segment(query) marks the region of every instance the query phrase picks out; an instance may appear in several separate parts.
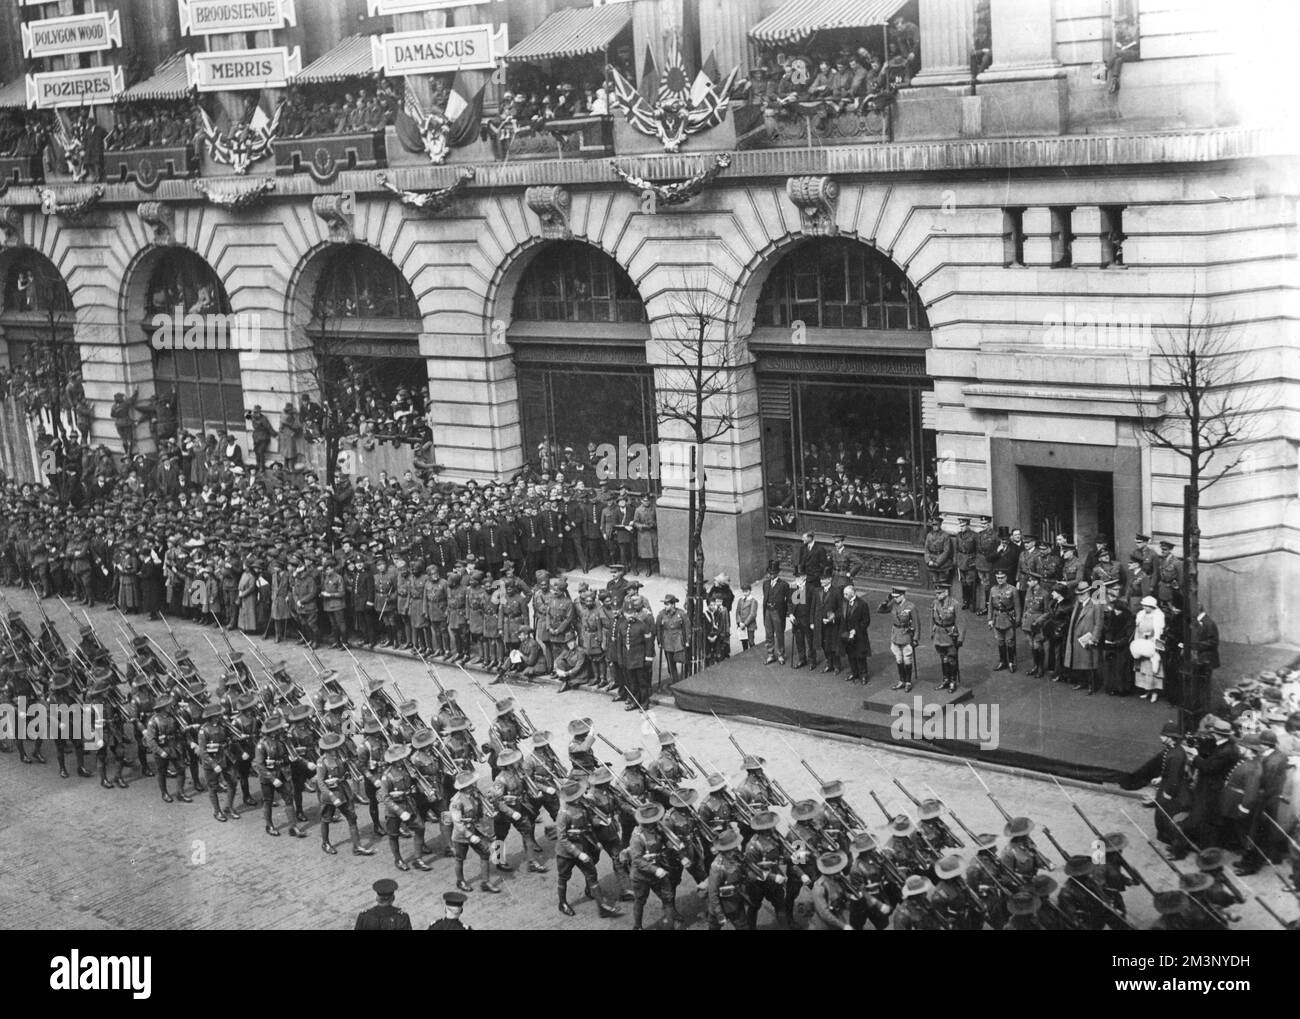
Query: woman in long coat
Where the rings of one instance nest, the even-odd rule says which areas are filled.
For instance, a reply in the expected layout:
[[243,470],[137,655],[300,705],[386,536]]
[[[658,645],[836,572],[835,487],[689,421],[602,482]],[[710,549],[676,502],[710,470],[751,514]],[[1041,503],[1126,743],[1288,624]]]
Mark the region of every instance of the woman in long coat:
[[1102,660],[1101,665],[1103,690],[1110,696],[1125,696],[1133,690],[1133,665],[1129,650],[1129,645],[1133,635],[1134,622],[1133,615],[1127,604],[1119,599],[1117,586],[1107,589],[1107,604],[1103,613],[1102,632]]
[[257,632],[257,579],[251,558],[246,558],[238,583],[236,594],[238,601],[237,627],[245,633]]
[[281,419],[279,431],[279,452],[286,470],[292,471],[294,467],[294,462],[301,454],[300,446],[301,442],[302,427],[298,420],[295,408],[292,403],[286,403]]
[[142,541],[139,546],[140,552],[140,564],[139,585],[141,610],[152,620],[158,620],[163,607],[164,594],[162,558],[150,542]]
[[271,567],[270,577],[271,595],[271,618],[274,624],[277,644],[281,642],[284,638],[288,622],[292,617],[292,577],[278,558]]
[[1131,648],[1135,668],[1136,684],[1140,691],[1139,695],[1155,703],[1163,687],[1163,661],[1162,656],[1165,619],[1153,595],[1142,598],[1141,606],[1134,623],[1134,633]]
[[649,495],[643,495],[633,517],[633,526],[635,533],[637,564],[637,570],[644,568],[648,576],[658,572],[657,524],[655,511]]

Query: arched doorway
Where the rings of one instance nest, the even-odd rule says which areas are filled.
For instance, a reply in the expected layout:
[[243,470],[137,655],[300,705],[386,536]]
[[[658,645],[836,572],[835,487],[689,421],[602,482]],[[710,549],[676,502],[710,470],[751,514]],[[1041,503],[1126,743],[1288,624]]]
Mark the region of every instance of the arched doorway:
[[750,350],[755,354],[763,445],[763,464],[769,538],[808,531],[845,535],[853,540],[919,545],[926,521],[939,513],[932,386],[925,373],[925,352],[930,344],[928,317],[916,289],[894,263],[867,244],[847,237],[808,240],[787,251],[773,266],[757,296]]
[[200,432],[235,431],[244,428],[244,403],[240,369],[238,328],[225,288],[215,270],[196,252],[178,248],[156,253],[149,267],[145,291],[136,301],[139,327],[150,347],[155,391],[160,400],[173,392],[177,399],[177,421],[181,427]]
[[39,434],[43,430],[60,439],[78,430],[78,408],[83,424],[88,420],[80,376],[82,364],[74,338],[74,308],[68,287],[56,266],[40,252],[30,248],[19,248],[2,261],[3,297],[0,306],[0,332],[8,357],[7,395],[17,398]]
[[654,490],[658,482],[651,475],[649,457],[637,456],[636,446],[650,451],[657,438],[653,374],[645,359],[650,330],[643,300],[628,273],[604,251],[580,241],[555,241],[542,248],[527,265],[513,293],[511,322],[507,334],[516,368],[524,462],[538,476],[562,471],[570,479],[587,475],[587,481],[610,480],[596,475],[592,464],[601,446],[617,450],[617,462],[630,468],[616,479],[633,490]]

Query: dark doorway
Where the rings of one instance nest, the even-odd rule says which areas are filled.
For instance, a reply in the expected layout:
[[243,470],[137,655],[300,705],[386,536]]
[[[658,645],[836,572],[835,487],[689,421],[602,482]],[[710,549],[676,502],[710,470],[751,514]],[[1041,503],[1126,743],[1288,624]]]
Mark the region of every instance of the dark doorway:
[[1031,510],[1029,525],[1045,543],[1062,534],[1071,536],[1080,549],[1090,548],[1100,534],[1114,540],[1114,486],[1112,473],[1029,467],[1020,467],[1022,482],[1028,491]]

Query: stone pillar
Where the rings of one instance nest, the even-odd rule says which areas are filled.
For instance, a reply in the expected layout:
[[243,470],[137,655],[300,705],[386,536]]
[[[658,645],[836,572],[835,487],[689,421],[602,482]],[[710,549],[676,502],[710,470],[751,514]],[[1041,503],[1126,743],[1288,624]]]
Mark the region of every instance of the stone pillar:
[[435,456],[444,477],[461,480],[505,477],[520,469],[524,463],[514,365],[509,346],[487,342],[483,335],[422,332],[418,341],[428,376],[428,395]]
[[1024,239],[1024,264],[1028,267],[1050,267],[1053,263],[1052,226],[1052,215],[1049,207],[1031,207],[1024,210],[1022,224]]
[[1072,265],[1079,267],[1100,267],[1106,264],[1103,252],[1103,242],[1105,238],[1105,226],[1103,222],[1100,208],[1096,206],[1078,206],[1073,209],[1071,216],[1071,228],[1074,238],[1071,249]]
[[947,85],[968,86],[970,79],[970,51],[973,43],[974,23],[974,0],[919,0],[918,25],[921,35],[922,70],[912,81],[912,86],[916,88]]
[[990,0],[993,64],[980,76],[978,89],[983,105],[982,118],[985,136],[1047,135],[1064,133],[1067,126],[1066,72],[1057,59],[1055,49],[1055,3],[1051,0]]

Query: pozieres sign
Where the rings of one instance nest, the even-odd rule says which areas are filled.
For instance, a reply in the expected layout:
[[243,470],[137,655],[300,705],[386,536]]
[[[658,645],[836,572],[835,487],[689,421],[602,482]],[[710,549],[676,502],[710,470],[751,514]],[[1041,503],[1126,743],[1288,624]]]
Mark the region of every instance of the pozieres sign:
[[297,25],[295,0],[177,0],[182,34],[204,36],[239,32],[276,30]]
[[99,51],[122,45],[122,37],[119,12],[113,11],[92,13],[25,23],[20,26],[24,56],[33,58]]
[[109,103],[124,90],[123,72],[117,65],[28,74],[26,78],[27,106],[46,109],[75,106],[88,106]]
[[300,49],[280,46],[255,49],[216,51],[186,55],[186,65],[189,84],[201,92],[208,92],[286,87],[290,79],[302,70]]
[[458,70],[487,69],[495,67],[508,49],[508,25],[481,25],[392,33],[372,38],[372,62],[374,69],[391,76],[451,72]]

